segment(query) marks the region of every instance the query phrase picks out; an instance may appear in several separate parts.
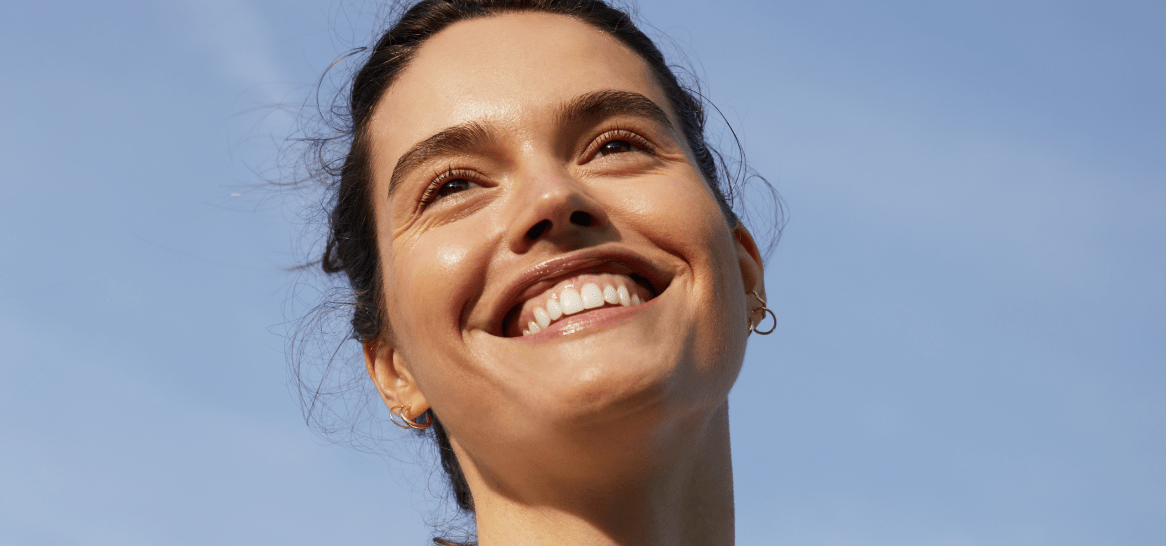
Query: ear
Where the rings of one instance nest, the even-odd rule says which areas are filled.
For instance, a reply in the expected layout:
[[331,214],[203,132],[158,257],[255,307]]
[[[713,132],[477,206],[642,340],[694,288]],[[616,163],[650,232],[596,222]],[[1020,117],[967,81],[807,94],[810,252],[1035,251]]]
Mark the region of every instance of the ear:
[[[764,283],[764,268],[761,256],[753,238],[745,226],[738,222],[733,231],[739,267],[741,271],[743,285],[746,297],[750,302],[750,310],[757,303],[749,293],[754,292],[764,301],[766,297]],[[755,317],[750,312],[750,321],[759,320],[764,317]]]
[[763,263],[758,249],[748,229],[738,222],[733,230],[738,258],[739,266],[741,270],[743,285],[746,292],[756,291],[764,298],[764,284]]
[[410,405],[408,418],[412,419],[429,409],[430,405],[417,387],[407,363],[401,353],[394,348],[384,334],[375,339],[362,345],[367,370],[383,401],[390,408],[400,405]]

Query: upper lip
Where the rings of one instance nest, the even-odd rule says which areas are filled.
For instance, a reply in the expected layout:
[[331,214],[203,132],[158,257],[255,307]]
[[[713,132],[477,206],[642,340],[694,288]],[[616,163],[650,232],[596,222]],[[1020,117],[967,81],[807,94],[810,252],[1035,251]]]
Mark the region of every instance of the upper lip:
[[507,285],[496,302],[491,314],[490,331],[496,335],[504,335],[504,318],[510,310],[544,291],[563,279],[586,273],[613,273],[639,277],[648,283],[653,295],[658,295],[670,284],[672,275],[639,254],[622,247],[600,248],[582,250],[555,257],[541,262],[520,274]]

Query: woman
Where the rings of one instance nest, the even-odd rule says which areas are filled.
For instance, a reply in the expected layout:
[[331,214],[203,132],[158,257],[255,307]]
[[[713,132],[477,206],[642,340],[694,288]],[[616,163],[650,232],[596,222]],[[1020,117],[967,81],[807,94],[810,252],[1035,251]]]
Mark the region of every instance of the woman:
[[766,315],[761,254],[725,199],[714,157],[704,140],[701,104],[681,87],[656,48],[622,13],[596,1],[429,1],[414,6],[384,35],[354,78],[348,106],[352,141],[339,171],[323,265],[327,273],[345,272],[354,294],[352,327],[363,348],[368,375],[399,426],[433,431],[459,507],[475,515],[479,544],[732,544],[733,507],[727,397],[742,364],[747,337]]

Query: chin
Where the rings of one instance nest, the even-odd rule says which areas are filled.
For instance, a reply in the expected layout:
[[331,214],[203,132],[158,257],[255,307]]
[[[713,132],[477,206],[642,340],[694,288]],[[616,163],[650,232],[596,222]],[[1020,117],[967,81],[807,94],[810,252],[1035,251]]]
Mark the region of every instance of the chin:
[[576,331],[558,330],[517,338],[521,348],[510,362],[526,369],[514,370],[535,382],[528,392],[538,393],[529,402],[529,411],[559,426],[589,428],[601,423],[625,422],[630,419],[660,420],[670,415],[704,410],[716,400],[724,400],[740,369],[740,355],[722,342],[729,333],[722,331],[725,320],[707,320],[715,324],[698,323],[699,314],[686,306],[700,300],[682,292],[681,283],[675,283],[661,295],[641,305],[594,315],[594,322],[581,323]]

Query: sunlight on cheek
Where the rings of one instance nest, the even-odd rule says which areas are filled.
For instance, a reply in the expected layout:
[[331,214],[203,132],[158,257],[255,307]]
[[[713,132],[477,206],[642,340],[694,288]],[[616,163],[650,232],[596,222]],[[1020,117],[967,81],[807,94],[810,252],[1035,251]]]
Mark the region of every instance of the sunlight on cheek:
[[455,273],[465,262],[470,249],[464,244],[438,242],[425,245],[413,249],[415,256],[408,261],[414,264],[408,274],[412,283],[419,288],[426,287],[435,283],[442,283],[444,279]]
[[465,245],[450,244],[440,247],[430,266],[432,268],[427,272],[436,275],[444,271],[450,271],[454,270],[467,259],[468,249]]

